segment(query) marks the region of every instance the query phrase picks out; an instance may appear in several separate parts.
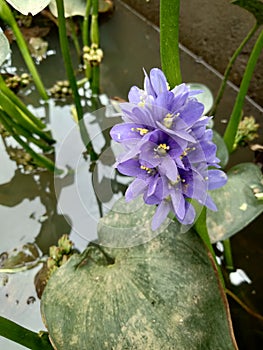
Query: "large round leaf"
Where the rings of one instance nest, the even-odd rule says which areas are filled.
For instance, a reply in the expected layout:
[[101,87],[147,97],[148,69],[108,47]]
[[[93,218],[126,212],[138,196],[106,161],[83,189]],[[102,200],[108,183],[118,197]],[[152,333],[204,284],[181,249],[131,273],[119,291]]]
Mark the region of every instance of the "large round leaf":
[[16,10],[25,15],[27,15],[31,13],[33,15],[35,15],[44,9],[50,2],[50,0],[6,0],[9,4],[13,6]]
[[0,27],[0,48],[1,46],[0,55],[0,66],[1,66],[7,57],[8,53],[10,52],[10,48],[9,43],[6,37]]
[[[184,350],[209,349],[213,350],[236,349],[235,341],[232,337],[232,332],[224,294],[219,288],[219,284],[205,248],[195,233],[176,234],[176,225],[171,224],[162,233],[148,243],[129,248],[107,248],[91,243],[82,255],[75,255],[52,275],[43,294],[41,304],[42,315],[55,349],[64,350],[122,350],[127,349],[148,350],[167,350],[176,349]],[[118,232],[124,228],[136,225],[133,214],[129,216],[121,214],[115,210],[102,219],[102,235],[106,235],[106,225],[115,226]],[[145,206],[140,209],[143,216],[149,208]]]
[[226,239],[238,232],[246,226],[259,215],[263,212],[263,202],[256,198],[255,193],[263,193],[262,176],[260,169],[253,163],[242,163],[232,168],[228,173],[228,183],[223,187],[213,191],[210,193],[219,210],[215,212],[209,211],[207,213],[207,225],[210,238],[213,243],[222,240]]

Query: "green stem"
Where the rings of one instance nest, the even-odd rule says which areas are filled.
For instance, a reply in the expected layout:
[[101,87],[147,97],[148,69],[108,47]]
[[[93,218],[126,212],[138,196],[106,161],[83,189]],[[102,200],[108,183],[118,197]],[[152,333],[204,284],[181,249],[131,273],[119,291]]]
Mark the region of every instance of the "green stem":
[[71,32],[71,36],[77,53],[79,59],[81,56],[81,51],[77,35],[74,22],[71,16],[69,19],[70,28]]
[[230,72],[235,61],[242,51],[244,47],[253,36],[259,27],[258,23],[257,22],[249,32],[240,45],[234,53],[229,62],[225,71],[223,80],[220,87],[213,106],[211,113],[211,115],[215,115],[218,106],[222,98],[227,82]]
[[230,154],[232,152],[235,139],[235,136],[237,132],[242,113],[242,109],[244,102],[253,73],[258,59],[263,48],[263,30],[262,30],[254,46],[248,61],[245,72],[243,77],[238,95],[236,99],[234,107],[228,124],[224,136],[224,140]]
[[90,45],[89,30],[89,25],[90,13],[92,0],[87,0],[86,6],[85,17],[84,15],[83,25],[82,34],[83,46],[88,46]]
[[21,53],[29,70],[31,74],[35,84],[41,96],[44,100],[48,100],[48,96],[45,88],[39,75],[31,56],[26,43],[22,34],[10,9],[4,0],[0,0],[0,18],[5,22],[11,27],[16,38],[17,43]]
[[232,254],[231,245],[230,239],[227,239],[222,242],[224,247],[224,257],[227,270],[232,271],[234,271],[234,267]]
[[46,157],[42,155],[37,153],[18,135],[17,135],[9,125],[8,121],[7,121],[5,113],[4,113],[0,109],[0,118],[1,122],[6,130],[10,133],[15,140],[23,147],[25,151],[29,153],[34,160],[39,166],[43,167],[52,172],[55,172],[56,174],[60,174],[64,171],[62,171],[56,168],[54,162]]
[[98,16],[98,0],[93,0],[92,3],[92,9],[91,26],[91,43],[96,44],[99,46],[99,33]]
[[[14,134],[18,134],[20,136],[24,136],[27,140],[28,142],[33,143],[44,151],[48,151],[52,150],[52,147],[43,142],[41,139],[36,139],[29,131],[25,129],[20,125],[11,119],[9,117],[5,112],[3,109],[2,114],[6,115],[5,116],[6,122],[7,122],[10,128],[12,128]],[[1,119],[1,114],[0,117]]]
[[56,0],[57,10],[58,12],[59,30],[60,46],[65,65],[66,70],[68,78],[72,92],[75,105],[78,119],[80,121],[83,117],[83,110],[82,108],[79,94],[73,68],[70,54],[68,41],[67,39],[66,22],[64,14],[64,5],[63,0]]
[[181,83],[182,80],[181,75],[180,65],[179,46],[179,20],[180,0],[169,1],[165,0],[160,0],[160,47],[161,63],[162,69],[165,75],[170,86],[173,87]]
[[222,284],[222,286],[225,286],[224,280],[221,269],[220,268],[217,263],[215,253],[211,243],[207,228],[206,221],[206,209],[204,206],[194,226],[195,231],[196,231],[211,254],[217,268],[218,275],[220,280]]
[[100,69],[99,65],[92,67],[91,87],[92,92],[94,95],[98,95],[100,90]]
[[[0,89],[3,94],[7,97],[8,97],[11,102],[17,107],[26,115],[28,119],[32,121],[38,128],[43,129],[47,126],[41,121],[41,120],[36,117],[29,111],[24,103],[18,98],[14,92],[7,87],[3,78],[0,73]],[[50,139],[51,143],[55,141]]]
[[0,336],[4,337],[21,345],[33,350],[54,350],[50,343],[46,332],[40,333],[36,333],[19,325],[12,321],[0,316]]
[[28,131],[37,135],[48,143],[51,143],[51,139],[49,135],[44,131],[38,128],[22,111],[13,104],[13,102],[0,91],[0,105],[4,107],[5,112],[8,114],[10,119],[14,119],[19,124],[24,127]]

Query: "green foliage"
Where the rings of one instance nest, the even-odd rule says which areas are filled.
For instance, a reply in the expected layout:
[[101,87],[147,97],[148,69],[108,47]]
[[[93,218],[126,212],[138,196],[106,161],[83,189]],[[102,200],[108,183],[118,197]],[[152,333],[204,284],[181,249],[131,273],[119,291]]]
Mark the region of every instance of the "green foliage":
[[228,172],[228,181],[225,186],[210,193],[218,208],[218,212],[207,211],[207,222],[208,230],[212,243],[227,239],[241,230],[263,212],[263,202],[259,200],[256,195],[263,192],[262,179],[262,175],[260,169],[255,165],[251,163],[242,163],[235,166]]
[[33,332],[5,318],[0,316],[0,335],[7,338],[32,350],[52,350],[53,348],[50,343],[46,332],[38,333]]
[[[178,225],[172,223],[159,235],[148,243],[128,248],[106,248],[91,242],[83,254],[75,255],[52,275],[42,297],[41,304],[42,315],[49,332],[50,337],[55,347],[61,350],[98,349],[102,350],[115,349],[157,349],[211,349],[235,349],[235,342],[232,338],[228,314],[225,307],[224,293],[218,289],[218,281],[204,246],[194,231],[190,231],[184,234],[177,234]],[[149,230],[152,207],[144,205],[139,207],[138,212],[127,214],[126,202],[121,199],[108,215],[102,218],[99,225],[99,240],[105,241],[105,236],[110,232],[112,245],[114,226],[116,234],[116,243],[120,242],[120,236],[127,236],[127,231],[136,226],[138,217],[143,215],[145,230]]]
[[245,9],[251,13],[255,17],[257,22],[259,25],[263,24],[263,5],[262,1],[258,0],[233,0],[232,3],[241,7]]
[[217,156],[220,160],[220,164],[222,168],[225,168],[228,162],[229,158],[229,154],[225,143],[223,139],[220,135],[219,133],[214,130],[213,131],[213,142],[216,144],[217,148],[217,152],[216,154]]

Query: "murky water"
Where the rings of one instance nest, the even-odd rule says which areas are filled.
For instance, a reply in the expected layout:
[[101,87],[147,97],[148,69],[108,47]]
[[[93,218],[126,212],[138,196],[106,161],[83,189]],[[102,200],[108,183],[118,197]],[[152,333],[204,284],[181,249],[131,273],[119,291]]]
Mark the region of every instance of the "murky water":
[[[0,253],[20,246],[28,242],[35,242],[43,254],[47,253],[49,246],[57,243],[58,238],[65,233],[71,233],[71,238],[79,250],[83,249],[89,240],[96,238],[96,224],[101,212],[93,192],[94,182],[103,202],[102,211],[106,212],[120,195],[125,185],[125,180],[119,179],[124,185],[108,192],[100,189],[109,188],[110,179],[114,176],[112,172],[112,155],[105,153],[98,166],[95,175],[91,176],[89,165],[82,156],[83,147],[78,138],[75,125],[70,113],[70,107],[57,104],[52,100],[46,104],[38,102],[36,93],[32,92],[23,98],[39,117],[45,116],[51,127],[53,136],[57,141],[57,153],[59,165],[64,167],[67,165],[77,170],[74,174],[69,171],[67,176],[56,180],[55,186],[53,175],[43,172],[36,174],[24,174],[16,168],[15,163],[9,159],[2,141],[0,141],[0,204],[1,238]],[[102,92],[111,97],[118,96],[125,99],[131,85],[142,85],[143,77],[142,68],[148,69],[160,66],[158,42],[159,34],[157,29],[136,15],[120,2],[116,1],[116,9],[111,18],[101,24],[101,45],[105,55],[101,69],[101,80]],[[39,310],[39,300],[35,289],[34,278],[41,266],[25,272],[0,276],[0,296],[1,314],[33,330],[37,331],[43,328]],[[262,295],[262,250],[261,229],[263,222],[262,216],[240,234],[233,238],[233,250],[236,266],[246,271],[252,283],[245,283],[237,287],[237,291],[253,309],[263,313],[261,301]],[[234,325],[238,335],[240,349],[257,349],[262,339],[262,323],[242,311],[235,303],[231,302],[234,319]],[[185,82],[203,82],[215,93],[219,87],[220,79],[203,61],[182,48],[181,53],[182,74]],[[52,34],[49,39],[49,49],[56,51],[56,55],[51,55],[38,66],[46,87],[50,87],[57,80],[65,79],[64,70],[62,66],[57,38]],[[225,127],[224,121],[230,114],[236,92],[229,85],[215,121],[216,128],[222,132]],[[101,132],[111,126],[115,119],[101,119],[98,115],[98,120],[89,119],[89,130],[99,149],[104,148],[105,142],[100,136]],[[259,122],[263,111],[247,101],[244,110],[245,115],[254,115]],[[238,162],[252,160],[253,152],[242,149],[236,155],[231,165]],[[0,337],[0,348],[7,350],[23,349],[25,348]],[[13,48],[13,65],[23,70],[24,66],[19,53]],[[72,205],[77,194],[79,206]],[[65,154],[61,149],[71,150],[72,143],[72,153]]]

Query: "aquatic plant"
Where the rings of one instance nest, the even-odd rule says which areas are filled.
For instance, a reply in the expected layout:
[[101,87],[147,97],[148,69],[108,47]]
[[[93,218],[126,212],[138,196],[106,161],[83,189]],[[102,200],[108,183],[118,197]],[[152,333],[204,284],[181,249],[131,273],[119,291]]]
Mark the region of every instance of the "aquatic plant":
[[[220,167],[226,166],[228,158],[233,150],[245,96],[256,63],[263,46],[262,31],[252,51],[226,132],[223,140],[210,126],[211,117],[203,115],[204,107],[198,100],[199,91],[193,90],[183,83],[180,68],[178,35],[179,27],[179,1],[160,1],[160,49],[162,69],[154,68],[144,77],[144,89],[134,86],[129,90],[128,101],[119,105],[123,122],[112,127],[110,134],[113,140],[123,146],[124,151],[116,160],[116,168],[121,174],[134,177],[125,194],[98,223],[98,240],[90,242],[82,254],[73,252],[71,242],[64,236],[58,247],[50,247],[49,267],[53,270],[41,300],[41,311],[48,333],[37,334],[0,317],[0,335],[6,337],[32,349],[106,349],[195,349],[201,346],[208,349],[216,349],[219,343],[222,349],[237,349],[226,297],[227,290],[221,268],[217,262],[212,244],[221,241],[225,241],[225,263],[228,270],[233,267],[229,238],[246,226],[263,211],[262,194],[262,174],[255,164],[248,163],[238,164],[225,173]],[[51,11],[58,16],[61,47],[82,139],[94,164],[98,156],[92,147],[88,149],[90,139],[87,130],[82,128],[84,116],[68,47],[65,19],[69,8],[74,2],[58,0],[34,2],[10,1],[13,6],[23,13],[36,13],[49,4],[57,7]],[[8,115],[16,115],[15,121],[7,131],[17,131],[32,142],[53,141],[44,139],[43,126],[7,88],[1,80],[0,120],[8,127]],[[102,56],[99,47],[98,22],[98,0],[93,0],[91,33],[83,35],[86,61],[95,69],[94,86],[98,88],[98,64]],[[250,0],[245,5],[243,1],[234,1],[247,8],[259,18],[260,7],[257,1]],[[81,2],[85,13],[83,26],[87,30],[92,1]],[[32,128],[28,133],[18,128],[20,122]],[[6,40],[0,32],[0,38],[5,49],[9,50]],[[87,64],[85,74],[91,73]],[[89,57],[92,48],[94,55]],[[0,52],[0,65],[3,59]]]

